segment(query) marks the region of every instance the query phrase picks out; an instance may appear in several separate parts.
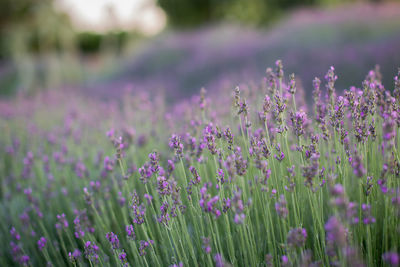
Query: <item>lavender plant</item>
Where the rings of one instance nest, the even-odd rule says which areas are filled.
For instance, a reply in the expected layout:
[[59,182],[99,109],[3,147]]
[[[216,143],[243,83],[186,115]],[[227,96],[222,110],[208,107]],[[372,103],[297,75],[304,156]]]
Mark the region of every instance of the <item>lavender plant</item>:
[[[303,88],[297,84],[293,74],[286,78],[282,62],[277,61],[275,70],[267,69],[265,83],[259,86],[251,85],[234,88],[231,100],[222,90],[221,97],[211,99],[204,90],[192,102],[178,104],[167,111],[163,106],[146,98],[132,99],[126,96],[123,108],[114,103],[80,102],[67,103],[61,95],[50,95],[38,100],[1,106],[1,187],[0,196],[1,236],[0,265],[41,266],[329,266],[399,266],[400,234],[400,154],[400,73],[395,77],[393,90],[386,89],[377,70],[370,71],[359,88],[353,86],[341,94],[335,87],[337,76],[333,67],[328,70],[324,80],[314,79],[314,109],[307,107],[299,96]],[[50,103],[45,112],[37,105],[46,101]]]

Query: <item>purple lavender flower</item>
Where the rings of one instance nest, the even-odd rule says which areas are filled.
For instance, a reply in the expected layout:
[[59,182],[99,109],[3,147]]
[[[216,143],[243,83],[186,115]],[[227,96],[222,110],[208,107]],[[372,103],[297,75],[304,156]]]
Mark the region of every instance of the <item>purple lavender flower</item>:
[[271,98],[267,95],[266,94],[264,99],[263,106],[263,113],[265,119],[270,112],[272,107]]
[[75,213],[77,215],[74,220],[74,225],[75,231],[74,233],[76,238],[81,238],[85,236],[85,231],[87,231],[91,233],[94,233],[95,229],[92,227],[86,212],[86,210],[81,211],[76,210]]
[[377,182],[377,183],[380,187],[381,190],[383,194],[385,194],[389,191],[388,190],[386,183],[386,179],[379,179]]
[[275,153],[274,158],[278,160],[280,163],[285,157],[285,155],[281,149],[281,147],[279,143],[275,146],[275,148],[277,151],[278,155],[276,154]]
[[110,232],[106,234],[106,237],[108,241],[109,241],[111,245],[114,250],[118,249],[120,245],[119,243],[119,239],[118,239],[117,235],[112,232]]
[[[357,216],[357,207],[358,205],[354,202],[349,202],[346,207],[346,217],[347,221],[351,224],[358,224],[359,222],[359,218]],[[346,203],[345,204],[346,206]]]
[[118,257],[121,262],[123,266],[128,266],[127,263],[127,255],[123,249],[119,254]]
[[240,90],[239,86],[236,86],[234,90],[234,107],[239,108],[240,106],[240,99],[241,101],[240,94]]
[[12,241],[10,243],[11,250],[11,254],[13,258],[14,261],[19,262],[20,262],[20,261],[22,254],[22,250],[20,246]]
[[313,92],[314,100],[318,100],[316,101],[314,102],[318,102],[319,99],[321,94],[320,88],[321,80],[317,77],[315,77],[313,81],[313,88],[314,88]]
[[160,207],[161,215],[157,218],[158,222],[163,223],[167,226],[170,219],[170,217],[168,211],[169,206],[168,202],[164,201]]
[[[344,125],[344,121],[345,111],[344,112],[345,104],[345,98],[342,97],[342,96],[338,96],[336,101],[334,105],[334,109],[333,113],[330,118],[332,126],[337,130],[338,130]],[[344,129],[341,131],[345,132]]]
[[307,234],[306,229],[302,228],[294,228],[289,231],[287,237],[287,244],[291,247],[300,247],[304,246],[307,238]]
[[225,261],[223,257],[220,253],[216,253],[214,256],[215,266],[218,267],[230,267],[231,265]]
[[305,177],[305,181],[304,184],[311,189],[314,190],[313,185],[314,184],[313,179],[316,175],[317,177],[319,166],[319,161],[320,155],[317,153],[312,153],[310,157],[310,164],[309,166],[305,166],[302,168],[303,173],[303,177]]
[[203,139],[204,143],[206,143],[209,150],[212,155],[215,155],[217,152],[217,150],[215,142],[215,131],[212,123],[210,123],[204,128],[203,133]]
[[122,207],[124,206],[126,202],[126,198],[124,196],[123,198],[122,192],[119,191],[118,194],[118,202],[121,207]]
[[331,194],[334,196],[342,196],[344,193],[344,189],[342,185],[340,184],[335,184],[331,189]]
[[325,76],[325,80],[327,81],[326,87],[328,91],[328,94],[330,98],[334,96],[335,90],[334,86],[337,79],[338,78],[336,74],[335,76],[335,72],[334,74],[335,69],[332,65]]
[[157,178],[157,190],[161,198],[162,197],[171,194],[171,186],[170,186],[168,181],[167,180],[164,176],[160,176],[158,177]]
[[366,266],[360,257],[358,249],[355,247],[349,246],[344,248],[343,247],[342,251],[345,257],[346,261],[346,266],[364,267]]
[[202,237],[202,241],[203,243],[202,247],[204,250],[204,251],[206,254],[210,254],[211,252],[211,248],[210,243],[211,239],[208,237]]
[[275,64],[276,66],[276,76],[278,79],[282,79],[284,75],[283,69],[283,65],[281,60],[276,60]]
[[81,253],[79,249],[75,249],[73,252],[69,252],[68,255],[69,258],[71,262],[75,262],[81,257]]
[[292,112],[290,116],[292,124],[293,129],[296,136],[300,136],[304,134],[305,132],[304,126],[306,125],[308,121],[306,113],[304,111],[300,110],[295,113]]
[[183,145],[179,136],[175,134],[173,134],[170,140],[169,145],[171,149],[172,147],[175,151],[175,154],[179,157],[183,156],[182,155],[184,146]]
[[331,244],[335,244],[339,246],[343,246],[347,243],[346,242],[347,231],[343,225],[336,217],[332,216],[326,223],[325,225],[326,235],[327,242]]
[[287,91],[291,94],[294,95],[296,93],[296,89],[295,74],[290,74],[289,77],[289,83],[287,87]]
[[136,192],[135,191],[132,195],[132,203],[131,205],[133,220],[134,223],[139,224],[139,225],[144,223],[146,208],[144,204],[139,202],[139,198]]
[[397,117],[397,113],[393,112],[390,114],[385,113],[383,116],[384,117],[384,121],[382,125],[383,137],[383,138],[386,142],[388,145],[388,147],[392,147],[393,145],[393,140],[396,135],[396,124],[395,120]]
[[82,161],[77,161],[75,165],[75,171],[76,175],[80,178],[87,177],[88,175],[88,171],[85,165]]
[[376,222],[376,219],[372,216],[371,211],[371,206],[368,204],[362,204],[362,208],[363,218],[363,223],[367,225],[370,224],[372,224]]
[[228,145],[228,149],[231,150],[233,149],[233,141],[234,137],[229,127],[227,128],[226,129],[223,134],[226,141],[227,141]]
[[116,155],[115,155],[117,159],[119,159],[123,158],[125,154],[124,150],[128,147],[128,143],[124,142],[123,138],[122,136],[118,136],[120,137],[114,139],[114,146],[116,149]]
[[19,263],[24,266],[28,266],[29,265],[30,257],[27,255],[22,255],[19,260]]
[[85,256],[87,259],[96,263],[98,263],[99,259],[99,255],[98,254],[99,248],[94,242],[88,241],[87,241],[84,246],[85,252]]
[[43,250],[47,243],[47,241],[45,237],[41,237],[37,242],[37,243],[39,250]]
[[353,202],[349,202],[349,201],[345,194],[343,186],[341,184],[337,184],[330,188],[330,192],[333,197],[331,200],[332,205],[336,206],[339,212],[341,219],[345,221],[345,220],[350,224],[358,224],[360,219],[356,216],[358,215],[357,203]]
[[103,167],[106,172],[111,172],[113,170],[114,166],[114,164],[115,164],[113,160],[111,160],[107,155],[104,159],[103,163]]
[[12,237],[13,238],[17,241],[19,241],[21,237],[20,238],[20,234],[16,231],[15,227],[12,227],[10,231],[10,233]]
[[284,220],[288,215],[287,203],[284,196],[285,195],[281,195],[279,199],[275,204],[275,209],[279,217],[283,218]]
[[26,179],[30,177],[34,161],[34,156],[32,152],[30,151],[28,151],[25,158],[24,157],[23,162],[24,165],[21,176]]
[[106,132],[106,136],[109,138],[114,138],[115,134],[115,132],[114,128],[112,128]]
[[243,224],[245,220],[245,214],[243,213],[236,213],[234,217],[234,222],[237,224]]
[[240,189],[238,189],[235,193],[234,191],[234,195],[231,201],[229,202],[230,206],[235,214],[234,218],[234,222],[237,224],[243,224],[245,219],[244,208],[244,206],[243,201],[241,195],[242,193]]
[[136,235],[135,234],[133,225],[126,225],[126,227],[125,228],[128,239],[133,240],[137,239],[136,238]]
[[92,195],[87,188],[88,187],[84,187],[83,189],[84,195],[85,200],[88,206],[90,206],[92,203]]
[[290,266],[289,258],[285,255],[284,254],[281,258],[281,266],[286,266],[284,267],[289,266]]
[[53,157],[54,161],[60,165],[66,164],[65,163],[66,161],[65,156],[62,152],[56,151],[53,153]]
[[201,182],[201,178],[197,170],[194,166],[190,166],[189,169],[190,171],[193,175],[193,179],[191,180],[193,184],[197,185],[198,184]]
[[205,98],[206,91],[204,87],[202,87],[200,91],[200,95],[199,106],[201,110],[204,110],[206,106],[207,101],[206,100],[206,96]]
[[275,104],[273,112],[274,117],[278,127],[277,128],[277,132],[282,133],[285,131],[286,131],[286,129],[283,125],[284,120],[283,115],[286,108],[286,102],[284,98],[283,100],[283,97],[277,94],[275,94],[274,97]]
[[147,161],[142,167],[138,169],[140,176],[140,181],[145,184],[148,183],[149,180],[153,174],[152,167]]
[[145,193],[144,196],[145,199],[147,200],[148,204],[152,204],[151,203],[153,199],[153,197],[149,194]]
[[57,215],[58,224],[57,222],[55,225],[56,229],[60,229],[64,228],[67,229],[69,225],[67,219],[66,221],[66,217],[64,213],[60,214],[62,215]]
[[90,183],[89,184],[91,189],[95,192],[99,192],[101,188],[101,182],[99,181],[90,181]]
[[271,152],[269,148],[268,147],[267,143],[265,139],[261,139],[258,143],[257,146],[258,144],[258,146],[261,150],[262,156],[266,159],[268,159],[271,154]]
[[223,212],[226,213],[231,207],[231,202],[230,198],[225,198],[223,201]]
[[373,185],[373,181],[372,183],[373,177],[369,176],[368,175],[367,180],[365,187],[365,195],[368,196],[370,195]]
[[383,261],[387,264],[394,267],[398,267],[400,264],[400,257],[398,253],[396,252],[391,251],[389,252],[385,252],[382,256]]
[[225,175],[223,169],[218,169],[217,174],[217,178],[216,178],[219,183],[223,184],[228,181],[225,179]]
[[217,195],[213,197],[211,197],[211,195],[207,193],[207,189],[211,186],[211,183],[207,183],[206,182],[200,190],[201,197],[200,195],[200,197],[199,204],[203,211],[210,213],[212,213],[218,218],[221,214],[220,210],[216,208],[216,204],[219,200],[219,196]]
[[236,147],[235,149],[234,156],[235,166],[237,175],[242,176],[244,176],[245,175],[247,170],[248,164],[247,160],[244,159],[241,152],[241,148],[240,147]]
[[154,243],[154,241],[152,240],[147,241],[143,240],[140,241],[139,254],[141,256],[143,256],[147,254],[146,249],[147,248],[150,246],[152,246]]
[[85,231],[82,229],[79,216],[77,216],[74,220],[75,229],[75,233],[74,233],[76,238],[81,238],[85,236]]
[[29,188],[24,189],[24,193],[26,196],[29,202],[32,202],[30,203],[34,202],[34,199],[32,195],[32,190],[29,186]]
[[238,111],[237,113],[238,115],[243,114],[243,116],[247,117],[248,115],[249,109],[246,99],[242,99],[244,100],[239,103]]
[[151,169],[152,173],[158,173],[160,168],[159,163],[159,157],[157,152],[154,152],[150,153],[148,157],[149,157],[150,161]]

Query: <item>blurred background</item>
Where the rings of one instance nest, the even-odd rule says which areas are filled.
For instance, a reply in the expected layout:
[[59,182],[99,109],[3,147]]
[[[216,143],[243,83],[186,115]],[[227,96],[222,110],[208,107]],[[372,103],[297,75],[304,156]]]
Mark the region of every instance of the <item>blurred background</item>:
[[121,97],[127,90],[152,94],[162,94],[170,102],[190,97],[204,87],[209,91],[213,92],[225,87],[232,87],[243,81],[260,83],[267,67],[272,67],[276,59],[282,59],[287,73],[295,72],[306,92],[311,92],[312,79],[316,76],[322,77],[331,65],[335,66],[338,76],[337,89],[342,90],[352,85],[360,85],[367,72],[378,64],[383,75],[384,84],[389,88],[393,86],[393,78],[400,64],[400,1],[375,0],[169,0],[0,0],[0,98],[9,98],[20,94],[30,95],[49,90],[68,90],[104,99]]

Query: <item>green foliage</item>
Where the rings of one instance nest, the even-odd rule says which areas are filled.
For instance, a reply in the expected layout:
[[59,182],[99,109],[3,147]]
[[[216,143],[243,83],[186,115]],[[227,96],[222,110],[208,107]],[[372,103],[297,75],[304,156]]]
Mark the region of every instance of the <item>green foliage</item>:
[[108,41],[112,41],[114,45],[114,49],[118,52],[122,50],[127,41],[129,36],[129,32],[120,31],[122,32],[113,32],[106,34],[101,34],[93,32],[85,32],[77,34],[77,44],[78,50],[85,54],[91,53],[95,53],[100,52],[103,43]]
[[70,49],[74,41],[74,33],[70,24],[69,17],[62,13],[57,12],[53,6],[53,0],[35,1],[12,1],[6,0],[1,2],[0,7],[0,58],[14,58],[22,56],[28,53],[37,53],[60,50],[66,50]]
[[255,25],[266,24],[274,20],[287,10],[301,6],[326,5],[337,4],[347,2],[354,2],[354,0],[190,0],[158,0],[158,4],[167,13],[169,21],[173,26],[180,27],[190,27],[221,20],[230,20],[242,22]]

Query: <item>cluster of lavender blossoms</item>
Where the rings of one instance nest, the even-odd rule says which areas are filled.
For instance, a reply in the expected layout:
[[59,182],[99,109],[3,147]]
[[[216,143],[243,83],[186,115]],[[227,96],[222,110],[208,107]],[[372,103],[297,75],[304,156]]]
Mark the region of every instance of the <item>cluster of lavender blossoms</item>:
[[0,104],[0,128],[2,132],[0,140],[0,167],[2,203],[0,213],[3,220],[0,266],[218,266],[400,266],[400,69],[394,80],[394,88],[384,86],[379,68],[370,71],[360,85],[346,89],[337,87],[338,76],[331,66],[324,77],[315,79],[309,84],[300,82],[293,73],[287,77],[282,61],[277,60],[274,68],[267,68],[262,84],[245,83],[209,94],[202,88],[200,95],[167,107],[160,99],[144,95],[132,96],[126,95],[120,103],[74,102],[57,100],[55,96],[39,98],[34,101],[57,101],[55,112],[41,112],[42,103],[9,106]]

